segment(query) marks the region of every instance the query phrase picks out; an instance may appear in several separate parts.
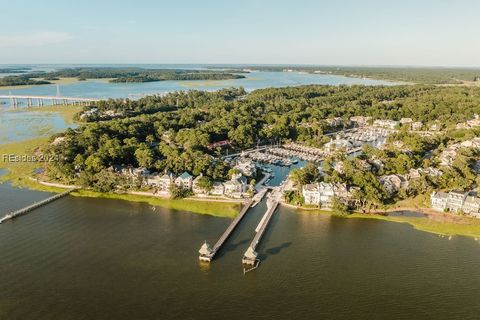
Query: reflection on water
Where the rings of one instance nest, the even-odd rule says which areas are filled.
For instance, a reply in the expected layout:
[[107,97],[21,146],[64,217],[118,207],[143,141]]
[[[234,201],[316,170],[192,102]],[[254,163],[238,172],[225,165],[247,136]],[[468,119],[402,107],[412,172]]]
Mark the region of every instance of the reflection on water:
[[[264,201],[248,213],[211,265],[198,263],[198,250],[205,239],[213,243],[232,220],[159,208],[153,212],[147,204],[112,200],[80,198],[68,196],[0,227],[0,319],[273,319],[477,319],[480,308],[479,244],[473,240],[456,236],[450,241],[430,234],[417,231],[407,225],[374,220],[334,218],[327,215],[299,214],[280,206],[258,249],[263,261],[259,268],[244,277],[240,260],[254,234],[254,230],[265,210]],[[0,191],[0,213],[46,197],[47,194],[18,190],[2,185]]]

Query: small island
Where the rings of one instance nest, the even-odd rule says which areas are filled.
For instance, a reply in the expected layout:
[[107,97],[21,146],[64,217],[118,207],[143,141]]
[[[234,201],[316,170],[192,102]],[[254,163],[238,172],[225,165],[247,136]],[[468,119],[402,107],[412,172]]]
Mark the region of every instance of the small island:
[[[48,72],[32,72],[19,75],[13,75],[0,78],[0,87],[5,86],[36,85],[50,84],[54,81],[64,78],[76,79],[80,81],[88,79],[106,79],[112,83],[120,83],[137,82],[137,83],[158,81],[175,80],[179,81],[194,80],[218,80],[241,79],[246,77],[241,72],[235,73],[213,70],[197,70],[175,69],[150,69],[133,67],[113,68],[101,67],[97,68],[85,67],[80,68],[71,68]],[[11,69],[15,72],[24,71],[24,69]]]

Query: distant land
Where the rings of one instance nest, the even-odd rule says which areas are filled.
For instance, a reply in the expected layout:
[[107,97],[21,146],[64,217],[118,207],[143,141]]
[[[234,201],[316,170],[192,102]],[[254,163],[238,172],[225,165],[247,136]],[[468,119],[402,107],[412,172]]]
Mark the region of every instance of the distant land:
[[[473,84],[480,85],[480,68],[431,67],[386,67],[374,66],[370,67],[354,66],[326,66],[304,65],[248,65],[240,67],[243,70],[276,71],[284,71],[301,72],[339,75],[348,77],[371,78],[371,79],[397,81],[418,84],[454,84],[458,85],[465,84]],[[225,65],[233,73],[234,67],[230,65]]]
[[[115,67],[117,68],[102,67],[94,68],[87,67],[83,68],[68,68],[50,72],[35,72],[18,75],[12,75],[0,78],[0,86],[36,85],[51,84],[52,82],[61,78],[77,78],[78,80],[95,79],[108,79],[113,83],[125,83],[130,82],[135,83],[159,81],[172,80],[219,80],[240,79],[245,77],[240,74],[235,74],[222,71],[210,70],[165,69],[152,69],[133,67]],[[8,68],[3,70],[9,73],[16,73],[26,69],[10,69]],[[236,73],[245,73],[240,71],[236,71]]]
[[223,65],[201,65],[204,69],[191,69],[191,64],[183,68],[177,65],[173,68],[163,68],[159,69],[138,67],[89,67],[67,68],[49,72],[32,72],[30,68],[18,66],[0,68],[0,73],[6,73],[11,74],[0,79],[0,86],[35,85],[49,84],[61,78],[75,78],[79,80],[94,79],[108,79],[111,83],[146,82],[173,80],[225,80],[246,78],[241,74],[252,71],[287,72],[302,72],[316,74],[338,75],[353,78],[365,78],[415,84],[450,85],[480,85],[480,68],[442,67],[377,66],[333,66],[311,65],[246,65],[227,64]]

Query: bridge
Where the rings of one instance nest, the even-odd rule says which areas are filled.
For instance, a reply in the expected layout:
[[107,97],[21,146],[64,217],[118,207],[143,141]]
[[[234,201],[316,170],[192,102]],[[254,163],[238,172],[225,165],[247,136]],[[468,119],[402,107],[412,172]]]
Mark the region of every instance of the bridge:
[[50,101],[54,105],[68,104],[81,105],[87,105],[93,102],[100,101],[102,99],[90,98],[75,97],[53,96],[48,96],[26,95],[0,95],[0,100],[9,100],[11,105],[17,107],[21,100],[25,100],[28,107],[32,106],[36,103],[37,106],[44,106],[45,102]]

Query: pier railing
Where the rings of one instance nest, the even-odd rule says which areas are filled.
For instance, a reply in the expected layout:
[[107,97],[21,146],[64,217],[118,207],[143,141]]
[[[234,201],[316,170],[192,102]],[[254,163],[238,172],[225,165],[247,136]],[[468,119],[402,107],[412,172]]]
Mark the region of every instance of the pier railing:
[[22,215],[23,215],[33,210],[52,202],[65,196],[76,190],[77,190],[77,188],[73,188],[61,193],[53,196],[38,202],[35,202],[32,204],[10,213],[6,214],[4,217],[0,219],[0,224],[8,220],[10,220]]

